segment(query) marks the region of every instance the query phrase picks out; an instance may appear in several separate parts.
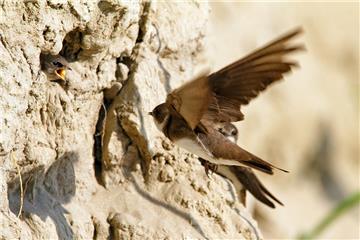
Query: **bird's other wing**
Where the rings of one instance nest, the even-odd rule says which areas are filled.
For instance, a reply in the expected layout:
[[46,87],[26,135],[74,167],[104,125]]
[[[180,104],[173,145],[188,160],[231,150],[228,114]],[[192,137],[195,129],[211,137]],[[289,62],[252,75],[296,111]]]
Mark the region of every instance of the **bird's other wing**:
[[197,137],[203,147],[208,150],[215,159],[217,159],[218,163],[212,162],[216,164],[237,165],[241,165],[249,167],[263,172],[269,174],[273,174],[273,169],[277,169],[282,171],[287,172],[286,170],[279,168],[247,151],[238,146],[237,144],[232,142],[228,139],[222,134],[208,125],[204,124],[205,129],[207,129],[207,133],[197,128],[195,130]]
[[243,120],[243,115],[240,110],[240,105],[246,105],[262,91],[266,89],[271,84],[282,79],[284,74],[290,71],[294,67],[299,65],[296,62],[287,60],[286,57],[291,53],[304,49],[304,45],[294,44],[290,41],[302,32],[301,27],[286,34],[239,60],[210,75],[208,79],[212,94],[208,108],[202,119],[205,121],[216,122],[234,122]]

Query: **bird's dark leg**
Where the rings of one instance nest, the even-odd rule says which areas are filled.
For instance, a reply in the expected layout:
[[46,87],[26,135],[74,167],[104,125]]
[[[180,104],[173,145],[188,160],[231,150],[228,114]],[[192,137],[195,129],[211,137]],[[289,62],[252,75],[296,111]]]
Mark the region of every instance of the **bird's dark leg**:
[[202,158],[199,158],[200,161],[203,166],[204,166],[206,174],[209,178],[210,174],[212,174],[217,171],[218,166],[215,164],[211,163],[206,160]]
[[244,206],[245,208],[246,206],[246,190],[247,189],[243,188],[239,191],[240,197],[240,201]]

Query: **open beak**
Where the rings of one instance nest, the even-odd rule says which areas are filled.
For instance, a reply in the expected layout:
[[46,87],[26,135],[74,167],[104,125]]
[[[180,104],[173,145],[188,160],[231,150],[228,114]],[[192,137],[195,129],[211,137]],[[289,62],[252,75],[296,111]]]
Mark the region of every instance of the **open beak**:
[[57,76],[63,80],[65,81],[66,71],[65,69],[59,69],[55,70],[56,77]]

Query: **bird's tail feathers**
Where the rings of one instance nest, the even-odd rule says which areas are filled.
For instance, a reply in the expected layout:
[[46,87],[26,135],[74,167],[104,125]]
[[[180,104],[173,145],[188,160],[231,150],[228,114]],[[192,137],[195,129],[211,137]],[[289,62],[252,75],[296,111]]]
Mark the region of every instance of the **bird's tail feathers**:
[[271,199],[279,204],[283,206],[282,202],[279,200],[267,190],[267,189],[260,181],[251,169],[246,167],[235,166],[231,166],[231,171],[233,171],[238,179],[245,189],[249,191],[254,197],[263,203],[272,208],[275,208],[275,204],[271,201]]
[[245,160],[241,160],[241,163],[247,166],[271,175],[273,174],[273,169],[275,169],[288,173],[288,171],[286,170],[275,166],[266,161],[265,161],[258,157],[244,150],[249,156],[249,159]]

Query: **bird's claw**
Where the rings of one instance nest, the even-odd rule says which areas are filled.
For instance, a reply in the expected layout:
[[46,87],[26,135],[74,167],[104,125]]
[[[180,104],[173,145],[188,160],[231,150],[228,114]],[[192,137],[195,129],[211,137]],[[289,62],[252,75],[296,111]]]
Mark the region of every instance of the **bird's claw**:
[[218,166],[215,164],[209,162],[203,159],[200,159],[201,162],[205,169],[206,176],[207,175],[210,179],[210,175],[211,175],[215,172],[217,171]]

